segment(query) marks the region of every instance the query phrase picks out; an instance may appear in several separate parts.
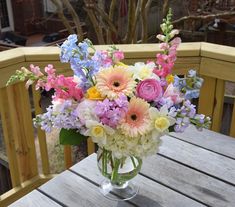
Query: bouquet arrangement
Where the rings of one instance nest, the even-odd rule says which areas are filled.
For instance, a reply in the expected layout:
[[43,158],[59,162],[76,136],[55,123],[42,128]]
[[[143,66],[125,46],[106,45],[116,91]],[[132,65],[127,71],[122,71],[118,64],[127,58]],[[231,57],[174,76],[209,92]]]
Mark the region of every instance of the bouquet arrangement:
[[[197,76],[195,70],[190,70],[184,78],[172,75],[172,69],[176,60],[176,51],[181,41],[179,37],[175,37],[178,33],[171,23],[171,13],[169,13],[161,26],[163,35],[156,35],[161,42],[160,47],[163,52],[156,55],[156,61],[138,62],[133,65],[127,65],[121,62],[124,58],[124,53],[113,46],[106,51],[96,51],[91,42],[87,38],[82,42],[78,42],[77,35],[72,35],[61,45],[60,62],[69,62],[75,76],[67,77],[55,74],[56,70],[51,64],[44,68],[44,74],[38,66],[30,65],[30,70],[23,68],[10,78],[8,84],[18,80],[27,80],[27,87],[36,81],[36,89],[54,90],[53,101],[45,113],[37,116],[34,120],[35,124],[49,133],[53,127],[61,129],[60,140],[62,144],[79,144],[81,140],[91,137],[94,143],[97,143],[101,150],[98,156],[99,166],[103,175],[109,178],[116,183],[122,183],[130,178],[130,173],[119,176],[120,170],[128,159],[133,165],[131,177],[137,173],[141,165],[142,158],[156,153],[160,142],[160,137],[172,131],[181,132],[191,123],[199,129],[210,126],[210,118],[197,114],[195,107],[189,100],[199,96],[199,90],[204,80]],[[91,56],[88,49],[94,50]]]

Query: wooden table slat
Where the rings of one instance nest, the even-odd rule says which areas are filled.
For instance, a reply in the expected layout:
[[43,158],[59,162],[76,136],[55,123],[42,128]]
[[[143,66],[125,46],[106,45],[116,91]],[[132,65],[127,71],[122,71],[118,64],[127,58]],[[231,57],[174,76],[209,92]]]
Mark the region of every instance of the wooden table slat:
[[[71,207],[95,207],[93,206],[100,207],[104,207],[117,206],[119,203],[116,201],[112,201],[105,198],[99,191],[98,187],[90,182],[75,174],[69,171],[65,171],[59,175],[40,187],[39,189],[48,195],[64,204],[65,205]],[[134,206],[124,201],[121,206],[125,207]],[[89,170],[89,165],[87,167]]]
[[221,154],[235,159],[235,138],[234,138],[224,135],[205,129],[204,128],[202,132],[197,130],[194,126],[190,126],[183,132],[185,133],[171,133],[171,135],[176,137],[180,139],[202,147],[213,151]]
[[[137,206],[143,207],[144,206],[155,207],[153,206],[162,207],[184,207],[205,206],[193,200],[168,188],[145,177],[140,175],[139,175],[133,179],[133,182],[140,186],[140,191],[138,195],[130,201],[132,203]],[[71,170],[86,177],[90,179],[98,184],[104,179],[101,175],[97,167],[96,158],[96,154],[92,154],[87,158],[72,167]]]
[[229,183],[235,186],[235,160],[228,158],[212,152],[196,146],[190,144],[173,138],[168,136],[164,136],[160,139],[163,141],[159,151],[159,153],[176,161],[184,164],[188,166],[210,175]]
[[232,186],[214,178],[184,166],[180,165],[180,164],[160,156],[159,155],[149,157],[145,160],[142,168],[141,173],[148,176],[153,179],[159,181],[188,195],[194,198],[203,202],[204,203],[214,207],[225,206],[232,206],[235,202],[235,187]]
[[58,204],[43,194],[36,190],[34,190],[28,194],[10,205],[9,207],[59,207],[62,206]]

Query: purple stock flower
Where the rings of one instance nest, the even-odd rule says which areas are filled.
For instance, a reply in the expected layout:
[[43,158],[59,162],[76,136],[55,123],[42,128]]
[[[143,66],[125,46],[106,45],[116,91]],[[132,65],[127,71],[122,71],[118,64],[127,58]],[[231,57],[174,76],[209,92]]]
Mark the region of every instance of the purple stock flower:
[[128,101],[126,96],[124,95],[122,95],[118,98],[112,101],[108,99],[102,100],[104,101],[99,101],[96,103],[95,110],[96,115],[98,116],[102,123],[111,127],[114,128],[118,125],[121,120],[125,115],[126,112],[128,108]]

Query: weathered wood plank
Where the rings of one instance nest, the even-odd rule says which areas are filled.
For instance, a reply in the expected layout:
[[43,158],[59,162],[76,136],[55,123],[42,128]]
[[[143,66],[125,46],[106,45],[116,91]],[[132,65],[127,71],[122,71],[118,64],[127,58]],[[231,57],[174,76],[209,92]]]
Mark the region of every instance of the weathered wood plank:
[[[68,206],[73,207],[78,206],[79,202],[79,206],[90,207],[97,206],[104,207],[117,206],[119,202],[109,200],[104,197],[99,191],[98,187],[95,185],[86,180],[79,176],[69,171],[65,171],[44,185],[42,185],[39,189],[53,198]],[[121,204],[123,204],[123,206],[134,206],[130,204],[126,202]],[[86,167],[89,169],[89,166]]]
[[15,187],[9,191],[0,196],[0,205],[1,207],[5,207],[9,205],[20,198],[33,190],[49,180],[50,178],[51,180],[52,176],[45,176],[41,175],[40,177],[39,175],[35,177],[22,183],[19,186]]
[[163,142],[160,148],[159,153],[174,160],[196,169],[210,175],[229,183],[235,186],[235,160],[220,155],[207,150],[185,142],[181,141],[169,136],[163,136],[162,138]]
[[61,206],[54,201],[49,198],[38,191],[36,190],[34,190],[28,194],[15,202],[8,207],[57,207]]
[[202,132],[197,130],[195,126],[191,125],[183,132],[185,133],[177,133],[171,132],[173,133],[169,134],[180,139],[194,144],[210,150],[230,157],[235,159],[235,139],[232,138],[228,136],[214,132],[210,130],[205,129],[204,128]]
[[[141,188],[137,196],[129,201],[134,204],[141,207],[144,206],[159,206],[163,207],[164,206],[181,207],[203,206],[203,205],[172,190],[143,176],[139,175],[132,181]],[[98,184],[104,179],[98,169],[96,159],[96,154],[93,154],[88,157],[72,167],[71,170],[89,179]],[[153,162],[152,165],[156,165]]]
[[196,171],[187,167],[181,165],[175,162],[165,158],[158,155],[156,155],[146,159],[144,163],[142,168],[141,173],[150,177],[155,180],[159,181],[173,188],[177,189],[177,190],[203,202],[210,206],[216,207],[227,206],[232,206],[235,202],[235,187],[232,186],[202,173]]

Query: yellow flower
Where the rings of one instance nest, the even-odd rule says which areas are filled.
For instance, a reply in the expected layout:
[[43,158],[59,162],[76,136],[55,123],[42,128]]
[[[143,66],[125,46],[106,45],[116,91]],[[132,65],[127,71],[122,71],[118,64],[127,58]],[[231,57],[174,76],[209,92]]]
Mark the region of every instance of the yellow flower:
[[102,97],[100,93],[96,88],[95,86],[92,87],[87,90],[87,98],[91,100],[102,100],[105,98],[103,97]]
[[129,66],[127,65],[122,62],[118,62],[114,65],[118,66],[122,66],[123,68],[127,68]]
[[167,75],[166,80],[168,84],[169,86],[169,84],[174,82],[174,76],[172,74],[168,74],[170,75]]
[[148,67],[144,66],[145,67],[142,67],[139,73],[139,75],[142,80],[147,78],[151,76],[152,72]]
[[98,125],[97,126],[93,126],[91,130],[91,136],[94,137],[99,138],[103,138],[105,133],[105,131],[103,127]]
[[156,119],[154,125],[155,123],[155,127],[158,131],[162,132],[169,128],[170,124],[170,122],[166,117],[162,116],[163,117],[160,117]]

